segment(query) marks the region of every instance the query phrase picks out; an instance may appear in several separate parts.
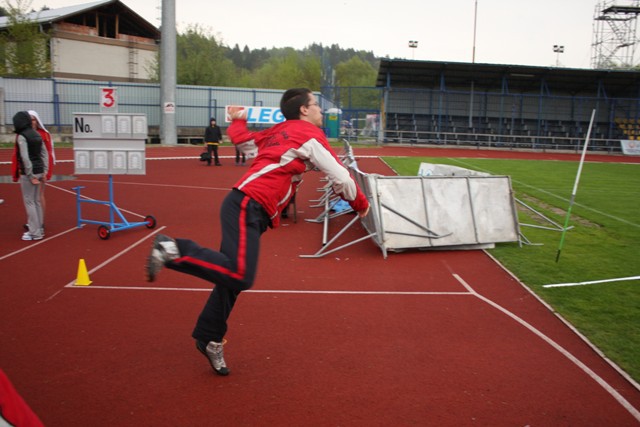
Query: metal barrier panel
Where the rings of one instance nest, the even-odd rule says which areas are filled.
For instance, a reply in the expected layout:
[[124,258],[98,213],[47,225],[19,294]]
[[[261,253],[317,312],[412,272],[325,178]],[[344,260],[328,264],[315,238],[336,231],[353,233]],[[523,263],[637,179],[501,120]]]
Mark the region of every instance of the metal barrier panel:
[[509,177],[504,176],[478,177],[468,177],[375,177],[380,229],[379,234],[386,250],[399,250],[411,248],[438,248],[473,245],[492,245],[498,242],[518,241],[518,225]]
[[493,247],[495,243],[519,241],[519,227],[510,178],[506,176],[436,176],[390,177],[364,173],[356,168],[352,168],[355,177],[372,206],[371,213],[362,223],[386,257],[387,251],[399,251],[413,248],[424,249],[468,249]]

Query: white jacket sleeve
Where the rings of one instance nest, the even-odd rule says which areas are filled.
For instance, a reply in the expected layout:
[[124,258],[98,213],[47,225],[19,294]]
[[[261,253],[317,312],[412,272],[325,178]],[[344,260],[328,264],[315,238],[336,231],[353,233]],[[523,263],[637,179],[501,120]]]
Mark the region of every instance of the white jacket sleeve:
[[346,200],[353,201],[357,195],[357,187],[348,170],[337,158],[334,153],[330,151],[321,143],[314,138],[312,138],[304,144],[298,149],[299,154],[310,161],[313,165],[326,175],[335,193],[339,195]]

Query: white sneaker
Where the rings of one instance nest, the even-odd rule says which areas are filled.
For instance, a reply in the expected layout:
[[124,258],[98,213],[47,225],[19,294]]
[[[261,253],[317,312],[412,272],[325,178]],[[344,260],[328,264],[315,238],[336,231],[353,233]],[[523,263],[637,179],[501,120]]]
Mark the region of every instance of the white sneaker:
[[211,366],[218,375],[225,376],[231,372],[227,367],[224,358],[223,350],[224,340],[221,344],[213,341],[207,343],[200,341],[196,341],[196,349],[200,352],[207,358]]
[[44,236],[36,236],[32,235],[28,232],[25,232],[22,236],[22,240],[25,241],[31,241],[38,240],[42,240]]
[[147,259],[146,266],[147,280],[152,283],[160,270],[167,262],[174,260],[180,256],[177,244],[174,239],[162,234],[158,234],[154,239],[151,252]]

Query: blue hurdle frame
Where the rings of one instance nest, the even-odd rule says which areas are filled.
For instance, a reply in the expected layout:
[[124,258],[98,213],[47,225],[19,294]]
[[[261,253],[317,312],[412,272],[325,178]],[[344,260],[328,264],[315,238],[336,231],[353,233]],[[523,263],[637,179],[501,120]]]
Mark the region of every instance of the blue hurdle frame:
[[[150,225],[148,221],[138,222],[128,222],[117,206],[114,201],[113,181],[113,177],[110,173],[108,182],[109,188],[109,200],[105,201],[82,199],[81,194],[81,190],[84,186],[72,187],[76,191],[77,209],[77,227],[81,228],[82,224],[93,224],[105,226],[109,232],[109,233],[144,226],[149,227]],[[81,203],[87,203],[105,205],[109,207],[109,222],[85,219],[82,218],[81,211]],[[115,215],[123,222],[115,222]]]

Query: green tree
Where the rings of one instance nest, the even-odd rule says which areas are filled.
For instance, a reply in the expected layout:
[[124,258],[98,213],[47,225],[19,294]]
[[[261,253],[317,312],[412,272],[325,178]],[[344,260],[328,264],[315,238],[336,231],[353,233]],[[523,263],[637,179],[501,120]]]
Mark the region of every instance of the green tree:
[[154,60],[148,61],[145,65],[145,69],[148,74],[150,82],[159,83],[160,81],[160,52],[158,51],[155,56]]
[[259,87],[277,89],[285,89],[293,87],[307,87],[313,90],[319,90],[320,86],[320,62],[318,58],[312,55],[299,53],[292,48],[286,48],[280,50],[277,54],[273,55],[268,61],[253,73],[253,80],[254,86]]
[[349,59],[336,65],[336,84],[340,89],[333,94],[333,98],[341,105],[347,107],[361,109],[375,109],[379,108],[379,91],[370,88],[375,86],[377,75],[377,71],[373,68],[369,62],[363,60],[358,56],[353,56]]
[[30,7],[30,1],[17,0],[15,4],[7,3],[7,11],[8,24],[0,38],[0,74],[4,76],[11,76],[29,78],[49,77],[51,73],[51,65],[49,57],[49,35],[40,31],[39,26],[27,17],[27,11]]
[[226,57],[232,61],[236,67],[244,67],[243,62],[243,53],[240,49],[238,44],[236,44],[232,49],[228,49],[227,52]]
[[243,61],[244,59],[243,67],[251,71],[255,70],[264,64],[271,56],[271,52],[264,48],[259,49],[255,50],[250,50],[246,45],[243,50]]
[[213,86],[230,86],[234,85],[236,69],[232,61],[226,58],[226,48],[218,43],[214,36],[208,34],[198,25],[194,25],[187,28],[186,32],[177,36],[176,44],[177,70],[176,78],[178,84]]
[[[292,48],[263,48],[251,50],[246,45],[242,48],[237,44],[232,47],[226,46],[197,25],[189,27],[185,33],[177,35],[177,84],[244,87],[258,87],[268,89],[283,89],[303,86],[319,92],[322,87],[338,85],[373,86],[376,80],[379,61],[371,52],[342,49],[336,44],[326,48],[319,44],[313,44],[302,50],[296,50]],[[361,103],[372,104],[368,100],[377,99],[377,90],[362,96],[363,90],[357,98]],[[147,66],[154,77],[152,81],[159,81],[159,64],[159,56],[154,63]]]
[[375,86],[375,82],[377,77],[377,71],[367,62],[363,60],[358,56],[353,56],[345,61],[339,63],[336,67],[336,84],[340,86]]

